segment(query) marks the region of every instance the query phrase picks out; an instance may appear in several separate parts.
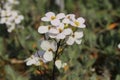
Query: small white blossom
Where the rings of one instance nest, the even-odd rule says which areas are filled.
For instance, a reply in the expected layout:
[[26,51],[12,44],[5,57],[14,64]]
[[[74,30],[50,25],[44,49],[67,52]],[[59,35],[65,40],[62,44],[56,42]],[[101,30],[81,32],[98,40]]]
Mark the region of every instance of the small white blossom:
[[39,26],[38,31],[39,33],[43,34],[49,32],[49,31],[51,27],[49,26]]
[[4,4],[2,9],[0,9],[0,24],[5,24],[7,26],[8,30],[8,32],[12,32],[15,28],[16,25],[19,25],[24,18],[23,16],[19,14],[19,11],[15,10],[12,9],[14,4],[18,4],[20,2],[17,0],[6,0],[8,1],[4,1],[6,2],[2,4]]
[[60,13],[56,15],[54,14],[56,13],[50,12],[49,12],[44,15],[46,16],[40,19],[43,21],[50,21],[52,25],[56,26],[60,24],[60,19],[64,18],[65,16],[65,14],[64,13]]
[[63,39],[68,35],[72,33],[72,30],[70,28],[66,28],[66,30],[64,27],[65,25],[61,23],[58,27],[57,26],[55,30],[54,28],[54,31],[49,32],[53,34],[55,34],[52,32],[56,32],[56,34],[54,35],[56,39]]
[[27,66],[36,65],[34,66],[39,66],[40,64],[39,57],[35,57],[33,54],[31,57],[25,60]]
[[64,19],[61,21],[66,24],[70,24],[70,22],[75,20],[75,15],[73,14],[70,14],[66,15]]
[[53,41],[53,42],[46,41],[42,41],[41,46],[41,47],[45,52],[43,56],[43,58],[47,61],[52,61],[53,59],[53,52],[55,52],[57,48],[57,44]]
[[45,63],[49,62],[47,61],[43,58],[43,56],[45,52],[46,51],[37,51],[34,55],[30,55],[32,56],[28,58],[25,60],[27,66],[29,66],[33,65],[37,66],[41,65],[41,62]]
[[73,22],[72,20],[70,24],[73,26],[80,28],[85,28],[86,27],[85,23],[84,25],[85,19],[81,17],[80,17],[76,19],[73,19]]
[[81,40],[82,42],[81,38],[83,37],[83,32],[75,32],[70,35],[72,36],[69,36],[68,40],[65,42],[69,45],[73,45],[75,41],[77,44],[81,44]]
[[63,68],[68,64],[66,63],[62,63],[62,61],[60,60],[56,60],[55,63],[55,65],[58,69]]
[[41,59],[39,60],[45,63],[49,62],[47,61],[43,58],[43,56],[45,52],[46,51],[37,51],[34,55],[35,57],[39,57]]
[[47,33],[51,33],[51,32],[55,34],[59,32],[57,31],[55,31],[57,30],[53,27],[49,25],[50,26],[39,26],[38,31],[39,33],[43,34]]

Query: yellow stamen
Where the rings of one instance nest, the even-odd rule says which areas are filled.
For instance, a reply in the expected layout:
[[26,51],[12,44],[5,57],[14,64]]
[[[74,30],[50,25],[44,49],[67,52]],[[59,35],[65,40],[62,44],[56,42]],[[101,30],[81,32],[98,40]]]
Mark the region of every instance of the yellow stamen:
[[59,29],[60,34],[63,30],[61,29]]
[[70,19],[70,16],[67,16],[68,19]]
[[79,26],[81,24],[77,21],[74,22],[76,26]]
[[53,20],[57,18],[55,16],[51,16],[51,20]]
[[73,33],[72,37],[74,38],[75,36]]
[[47,51],[53,51],[51,48]]
[[51,28],[51,26],[48,26],[48,30],[52,29]]
[[66,24],[65,22],[65,28],[69,27],[68,26],[67,22]]

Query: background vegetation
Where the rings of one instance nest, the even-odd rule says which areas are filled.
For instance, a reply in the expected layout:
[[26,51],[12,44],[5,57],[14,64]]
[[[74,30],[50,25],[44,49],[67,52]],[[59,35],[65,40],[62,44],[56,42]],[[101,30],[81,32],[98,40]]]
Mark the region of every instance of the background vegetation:
[[15,29],[12,33],[8,33],[5,26],[6,25],[0,24],[0,80],[49,80],[51,76],[51,67],[49,70],[49,66],[41,67],[33,67],[35,66],[30,67],[26,66],[24,62],[23,61],[30,56],[30,55],[35,53],[39,49],[40,42],[42,37],[37,31],[37,29],[41,23],[40,19],[45,13],[49,11],[53,11],[57,13],[61,12],[68,13],[73,13],[77,15],[77,16],[81,16],[85,18],[87,27],[84,30],[85,35],[84,37],[81,45],[75,45],[67,48],[61,58],[63,60],[68,63],[68,67],[63,70],[56,70],[56,72],[57,80],[120,80],[120,49],[117,47],[120,42],[120,4],[119,6],[120,0],[64,0],[64,5],[63,3],[59,4],[59,5],[54,2],[57,0],[20,0],[20,4],[15,7],[15,9],[20,10],[21,14],[23,14],[25,18],[22,24],[24,27],[24,29],[18,29],[20,28]]

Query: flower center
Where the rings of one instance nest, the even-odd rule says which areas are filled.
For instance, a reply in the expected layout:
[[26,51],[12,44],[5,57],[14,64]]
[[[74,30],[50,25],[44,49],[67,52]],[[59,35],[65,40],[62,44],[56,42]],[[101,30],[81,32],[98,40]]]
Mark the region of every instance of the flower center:
[[61,29],[59,29],[59,33],[60,33],[64,30]]
[[48,30],[52,29],[51,28],[51,26],[48,26]]
[[66,24],[65,22],[65,28],[69,27],[68,26],[67,22]]
[[54,20],[56,17],[55,16],[51,16],[51,20]]
[[49,51],[53,51],[50,47],[48,50]]
[[68,19],[70,19],[70,16],[67,16]]
[[72,37],[74,38],[75,36],[73,33]]
[[81,24],[77,21],[76,21],[73,23],[77,26],[79,26]]

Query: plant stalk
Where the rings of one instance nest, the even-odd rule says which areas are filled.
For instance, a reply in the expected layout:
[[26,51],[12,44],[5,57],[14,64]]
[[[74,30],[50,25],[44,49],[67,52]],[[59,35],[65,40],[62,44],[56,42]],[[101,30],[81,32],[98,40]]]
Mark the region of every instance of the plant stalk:
[[61,42],[60,40],[57,44],[57,49],[55,53],[55,56],[53,60],[53,67],[52,76],[52,80],[55,80],[55,62],[57,58],[58,52],[60,46],[60,42]]

